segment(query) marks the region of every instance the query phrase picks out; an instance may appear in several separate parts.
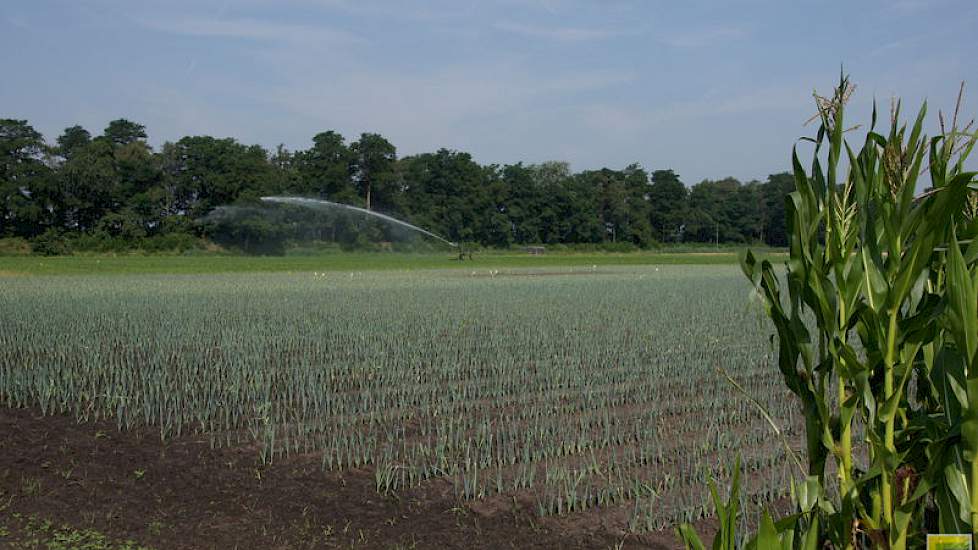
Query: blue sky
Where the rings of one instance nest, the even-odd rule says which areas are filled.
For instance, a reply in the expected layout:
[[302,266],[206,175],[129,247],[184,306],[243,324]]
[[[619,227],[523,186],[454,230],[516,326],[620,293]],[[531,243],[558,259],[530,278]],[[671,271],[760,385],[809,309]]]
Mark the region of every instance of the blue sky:
[[[914,109],[925,96],[937,108],[951,109],[961,80],[978,85],[978,3],[974,0],[862,0],[855,2],[791,0],[669,1],[647,0],[177,0],[158,2],[128,0],[44,1],[5,0],[0,7],[0,117],[26,118],[52,142],[64,127],[77,123],[98,134],[112,118],[126,117],[146,125],[153,145],[191,135],[232,136],[246,143],[307,149],[315,133],[333,128],[351,140],[364,131],[380,132],[397,146],[400,156],[446,148],[468,151],[482,164],[566,160],[577,170],[639,163],[648,169],[674,168],[687,184],[728,175],[748,180],[786,169],[793,140],[814,130],[802,124],[813,113],[812,90],[830,91],[843,64],[858,86],[851,122],[867,122],[873,97],[885,105],[898,94]],[[978,92],[973,87],[967,113],[978,113]]]

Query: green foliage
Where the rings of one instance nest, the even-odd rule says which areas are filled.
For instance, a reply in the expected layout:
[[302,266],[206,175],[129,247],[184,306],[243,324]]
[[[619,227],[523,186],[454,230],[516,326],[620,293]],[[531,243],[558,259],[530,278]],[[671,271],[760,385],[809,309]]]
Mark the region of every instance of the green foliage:
[[45,256],[53,256],[67,254],[70,250],[68,243],[60,231],[54,228],[50,228],[32,241],[32,250],[34,254]]
[[650,213],[650,221],[655,233],[655,237],[662,242],[677,242],[682,240],[685,231],[683,227],[686,221],[688,190],[677,175],[671,170],[655,170],[651,176],[651,184],[648,190]]
[[24,120],[0,119],[0,236],[34,237],[44,230],[48,215],[45,209],[45,199],[52,191],[51,170],[41,161],[47,149],[40,134]]
[[30,254],[32,250],[31,245],[26,239],[15,237],[9,237],[7,238],[0,238],[0,256],[21,256]]
[[[721,499],[716,485],[714,481],[709,482],[710,490],[717,516],[718,529],[711,547],[714,550],[736,550],[738,541],[736,533],[737,521],[739,517],[741,461],[738,455],[733,471],[729,496],[726,502]],[[677,532],[687,549],[698,550],[705,550],[705,546],[690,524],[684,524],[677,527]]]
[[74,155],[75,151],[89,144],[91,140],[91,136],[89,132],[78,124],[65,129],[61,136],[58,137],[56,141],[57,145],[56,149],[56,153],[64,159],[69,159]]
[[[316,197],[361,206],[398,217],[457,241],[464,240],[501,248],[516,244],[573,244],[628,243],[642,249],[664,242],[714,242],[720,228],[720,242],[752,242],[766,239],[769,224],[776,240],[784,224],[780,189],[768,182],[743,185],[732,179],[698,184],[691,195],[672,170],[647,171],[634,163],[620,170],[602,169],[572,174],[566,162],[546,162],[539,165],[480,166],[467,152],[445,150],[398,159],[395,146],[379,134],[365,133],[349,145],[333,130],[316,134],[310,149],[291,152],[280,145],[274,152],[210,136],[188,136],[153,151],[143,125],[124,119],[113,120],[96,138],[80,125],[66,128],[51,148],[26,120],[0,120],[0,235],[34,239],[51,228],[79,242],[78,250],[124,251],[173,231],[199,236],[208,230],[200,224],[219,206],[257,205],[261,196],[285,194]],[[282,236],[276,250],[322,241],[353,250],[383,248],[406,237],[395,228],[361,219],[343,218],[313,230],[301,230],[298,220],[274,222],[261,229],[243,227],[238,232]],[[237,250],[268,254],[268,242],[256,247],[252,238],[247,246],[233,246]]]
[[103,132],[103,137],[115,146],[125,146],[147,138],[145,130],[145,126],[125,119],[118,119],[110,122]]
[[367,209],[384,210],[391,210],[395,205],[396,189],[395,164],[397,159],[395,146],[380,135],[372,133],[363,133],[359,140],[350,145],[350,151],[353,161],[353,180],[360,196],[364,197],[364,204]]
[[752,242],[760,240],[765,216],[760,198],[760,185],[755,182],[744,185],[732,177],[717,181],[704,181],[692,187],[689,194],[689,209],[694,214],[688,221],[685,232],[692,240],[704,242]]
[[[788,388],[798,397],[806,420],[807,481],[798,495],[799,514],[781,523],[778,532],[792,534],[793,547],[809,540],[839,548],[880,547],[895,549],[921,546],[927,533],[974,533],[978,527],[978,267],[975,212],[976,174],[962,169],[978,135],[962,134],[954,121],[944,134],[928,140],[922,133],[926,105],[909,127],[901,122],[899,104],[894,105],[889,133],[877,133],[875,112],[862,148],[856,153],[845,140],[844,108],[852,88],[844,77],[832,98],[817,98],[821,118],[810,173],[794,154],[795,190],[786,201],[791,254],[783,280],[769,261],[758,261],[749,251],[742,260],[743,270],[761,294],[778,334],[778,365]],[[919,176],[927,172],[932,188],[915,197]]]
[[313,146],[309,149],[295,154],[291,161],[298,175],[294,183],[286,187],[287,192],[305,196],[328,198],[334,202],[353,203],[357,201],[357,195],[350,176],[355,164],[354,152],[344,144],[344,137],[333,131],[320,133],[313,137]]

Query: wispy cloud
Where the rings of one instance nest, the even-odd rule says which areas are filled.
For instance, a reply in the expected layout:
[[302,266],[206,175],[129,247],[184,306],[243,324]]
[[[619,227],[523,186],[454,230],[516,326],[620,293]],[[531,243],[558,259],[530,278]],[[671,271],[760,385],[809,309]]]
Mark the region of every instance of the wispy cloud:
[[678,32],[665,34],[660,40],[664,43],[675,48],[702,48],[743,39],[749,35],[748,30],[742,27],[732,26],[714,26],[712,27],[692,28]]
[[877,57],[904,46],[906,42],[905,40],[898,40],[889,42],[876,47],[869,51],[866,56],[870,58]]
[[508,22],[502,22],[492,25],[496,30],[541,39],[560,41],[587,41],[609,39],[634,34],[634,31],[599,29],[576,27],[554,27]]
[[[271,4],[317,10],[322,12],[339,13],[364,17],[374,17],[382,19],[434,22],[461,18],[474,15],[483,6],[479,0],[432,0],[408,3],[397,0],[277,0]],[[247,0],[254,4],[269,4],[268,0]],[[246,0],[235,0],[236,5]]]
[[31,30],[32,28],[30,24],[24,18],[16,16],[8,16],[4,18],[7,23],[12,26],[25,30]]
[[892,7],[896,12],[902,15],[911,15],[923,11],[932,6],[933,2],[929,2],[925,0],[900,0],[893,2]]
[[254,19],[226,19],[187,18],[170,20],[162,19],[143,19],[139,21],[143,26],[159,31],[192,36],[283,42],[307,42],[342,44],[356,44],[365,43],[366,39],[348,31],[318,26],[280,23]]
[[582,117],[594,131],[609,133],[639,133],[666,123],[676,123],[681,124],[699,120],[721,119],[725,117],[762,112],[805,112],[805,107],[811,103],[811,91],[801,84],[793,85],[780,84],[749,90],[738,90],[732,91],[712,90],[696,98],[673,102],[654,108],[631,105],[595,104],[582,109]]

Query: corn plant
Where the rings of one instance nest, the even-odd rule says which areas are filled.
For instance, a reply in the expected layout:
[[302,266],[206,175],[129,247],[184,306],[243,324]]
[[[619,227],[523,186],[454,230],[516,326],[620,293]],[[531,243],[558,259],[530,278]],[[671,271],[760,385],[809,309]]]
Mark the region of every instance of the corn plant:
[[[975,533],[978,523],[978,245],[975,236],[976,173],[965,171],[965,162],[977,139],[969,124],[959,128],[957,110],[949,128],[941,117],[941,135],[928,140],[923,134],[926,103],[909,127],[901,122],[899,102],[892,108],[889,133],[876,132],[876,108],[862,148],[856,153],[846,141],[845,106],[853,88],[843,77],[831,98],[816,97],[820,120],[810,172],[806,172],[795,151],[792,157],[796,188],[786,201],[791,253],[782,279],[769,261],[758,261],[749,251],[742,259],[743,271],[759,291],[777,332],[779,369],[788,388],[799,398],[805,419],[808,480],[795,487],[799,513],[777,523],[762,520],[755,543],[762,547],[833,545],[838,548],[875,547],[898,549],[921,546],[928,532]],[[930,188],[917,195],[921,174],[929,176]],[[860,449],[865,450],[866,464],[859,464]]]

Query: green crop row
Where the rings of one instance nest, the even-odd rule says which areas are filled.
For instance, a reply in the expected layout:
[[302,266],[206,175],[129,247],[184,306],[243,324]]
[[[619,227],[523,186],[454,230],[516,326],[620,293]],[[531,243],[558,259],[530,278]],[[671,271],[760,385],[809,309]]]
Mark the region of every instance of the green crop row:
[[437,477],[450,481],[459,499],[489,498],[497,495],[525,499],[542,515],[622,509],[632,529],[657,528],[709,513],[706,477],[728,478],[723,466],[738,452],[752,473],[751,498],[765,501],[782,497],[789,464],[785,450],[753,406],[717,373],[718,366],[730,373],[775,416],[797,446],[800,423],[793,399],[779,379],[762,313],[750,300],[750,287],[732,266],[662,266],[519,271],[461,272],[457,270],[403,273],[166,275],[68,278],[5,278],[0,286],[0,403],[89,420],[110,419],[121,429],[152,425],[163,439],[197,433],[216,447],[255,445],[259,462],[287,460],[292,455],[316,453],[325,469],[371,468],[379,491],[389,493],[421,486]]

